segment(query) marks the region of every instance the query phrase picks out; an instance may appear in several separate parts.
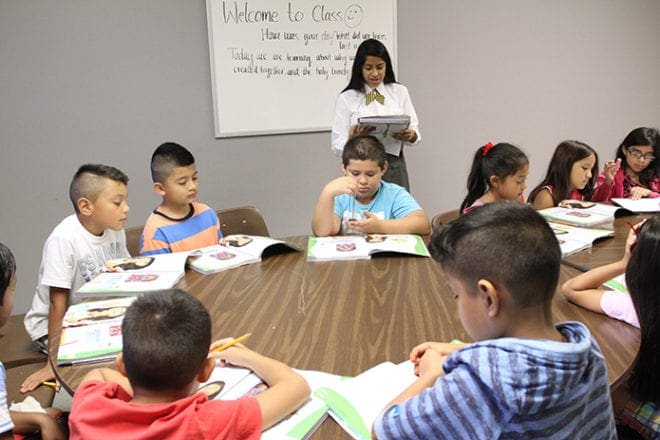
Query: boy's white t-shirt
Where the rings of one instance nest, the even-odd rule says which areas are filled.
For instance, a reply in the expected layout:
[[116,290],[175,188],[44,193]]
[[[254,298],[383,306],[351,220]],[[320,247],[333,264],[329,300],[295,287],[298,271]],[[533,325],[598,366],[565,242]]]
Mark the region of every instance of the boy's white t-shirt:
[[50,300],[50,287],[57,287],[70,290],[67,306],[72,302],[72,294],[101,271],[105,262],[112,259],[125,258],[130,256],[126,247],[125,230],[115,231],[107,228],[101,236],[96,236],[90,233],[80,222],[76,214],[72,214],[57,225],[46,241],[43,250],[37,285],[31,308],[27,313],[24,321],[26,330],[33,340],[48,334],[48,316]]

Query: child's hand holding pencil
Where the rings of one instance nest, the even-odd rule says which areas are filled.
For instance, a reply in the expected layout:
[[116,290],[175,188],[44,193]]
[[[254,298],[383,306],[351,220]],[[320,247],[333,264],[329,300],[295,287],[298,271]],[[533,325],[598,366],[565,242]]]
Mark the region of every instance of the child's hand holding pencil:
[[211,352],[219,352],[238,344],[246,340],[252,333],[248,333],[236,338],[228,338],[217,341],[211,345]]
[[248,333],[236,338],[224,338],[216,341],[211,344],[210,349],[210,355],[218,359],[220,359],[223,366],[228,363],[237,364],[231,355],[228,360],[226,356],[235,350],[233,350],[229,353],[225,352],[229,349],[236,346],[240,347],[245,348],[241,343],[247,339],[252,333]]

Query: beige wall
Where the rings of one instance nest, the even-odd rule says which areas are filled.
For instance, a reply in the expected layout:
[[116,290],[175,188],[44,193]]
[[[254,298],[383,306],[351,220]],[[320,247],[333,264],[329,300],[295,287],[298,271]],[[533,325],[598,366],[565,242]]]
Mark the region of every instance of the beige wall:
[[[214,139],[204,0],[156,0],[74,1],[0,0],[0,189],[0,240],[10,246],[18,258],[19,280],[14,314],[27,311],[34,289],[43,242],[57,222],[72,211],[66,193],[71,174],[83,162],[102,162],[117,166],[130,176],[129,199],[132,209],[128,226],[141,224],[158,201],[150,186],[147,161],[156,145],[165,140],[179,141],[194,151],[201,173],[201,199],[216,208],[252,204],[261,208],[274,235],[308,234],[310,215],[322,185],[337,173],[339,163],[329,151],[329,132],[225,139]],[[610,1],[604,0],[499,0],[398,0],[399,80],[408,86],[420,119],[424,141],[408,151],[407,158],[413,192],[429,214],[455,208],[462,200],[470,156],[485,141],[510,141],[522,147],[531,157],[530,188],[540,179],[553,149],[560,140],[572,137],[589,143],[604,157],[610,157],[616,145],[630,129],[642,125],[659,126],[660,2],[653,0]]]

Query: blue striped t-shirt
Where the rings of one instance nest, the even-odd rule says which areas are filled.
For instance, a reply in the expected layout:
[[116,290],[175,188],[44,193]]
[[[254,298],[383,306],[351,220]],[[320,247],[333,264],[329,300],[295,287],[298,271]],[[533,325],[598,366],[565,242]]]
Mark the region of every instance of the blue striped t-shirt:
[[454,352],[446,360],[443,367],[446,374],[438,378],[434,386],[398,405],[387,408],[375,422],[374,429],[378,439],[551,439],[616,439],[616,433],[604,360],[599,348],[584,325],[577,322],[566,322],[555,326],[568,339],[568,343],[543,340],[508,338],[481,341]]

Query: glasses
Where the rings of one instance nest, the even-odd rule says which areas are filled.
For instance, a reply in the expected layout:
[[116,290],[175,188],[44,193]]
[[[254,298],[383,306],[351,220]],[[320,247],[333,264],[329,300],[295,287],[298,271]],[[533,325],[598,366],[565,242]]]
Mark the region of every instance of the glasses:
[[628,153],[636,160],[651,161],[655,160],[656,157],[653,154],[649,153],[644,154],[637,150],[633,149],[628,149]]

